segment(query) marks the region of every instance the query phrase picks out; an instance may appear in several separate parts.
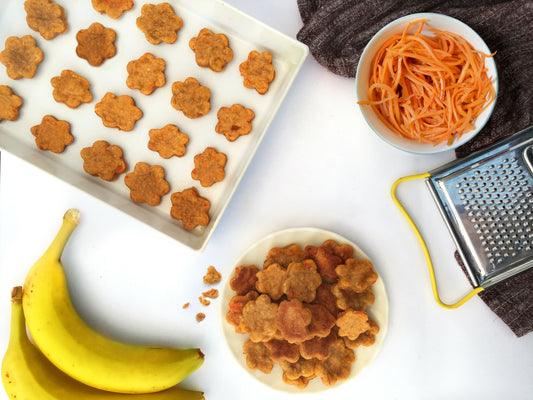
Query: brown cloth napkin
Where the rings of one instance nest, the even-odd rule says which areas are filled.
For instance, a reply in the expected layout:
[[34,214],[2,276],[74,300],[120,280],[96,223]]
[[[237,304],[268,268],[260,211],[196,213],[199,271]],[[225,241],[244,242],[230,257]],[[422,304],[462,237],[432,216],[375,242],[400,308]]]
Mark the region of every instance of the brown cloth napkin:
[[[472,140],[455,150],[456,156],[460,158],[490,145],[521,130],[533,125],[533,42],[531,35],[533,28],[533,0],[470,0],[466,1],[408,0],[296,0],[303,24],[296,38],[306,44],[314,58],[331,72],[346,77],[354,77],[360,56],[367,43],[377,31],[390,22],[405,15],[422,12],[433,12],[449,15],[469,25],[482,37],[491,51],[496,53],[494,57],[497,66],[499,90],[493,115],[481,132]],[[519,337],[533,331],[533,267],[528,270],[482,292],[478,295],[511,329]],[[456,258],[464,269],[457,252]]]

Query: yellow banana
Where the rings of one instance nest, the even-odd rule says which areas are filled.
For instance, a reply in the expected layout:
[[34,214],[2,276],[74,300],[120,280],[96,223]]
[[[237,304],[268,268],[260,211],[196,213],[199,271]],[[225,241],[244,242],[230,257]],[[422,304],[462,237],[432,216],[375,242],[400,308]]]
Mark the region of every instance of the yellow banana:
[[2,362],[1,374],[5,390],[10,400],[201,400],[205,399],[202,392],[182,389],[176,386],[163,391],[147,394],[125,394],[103,391],[85,385],[73,379],[56,368],[28,339],[22,307],[22,287],[14,287],[12,292],[11,321],[11,330],[9,344]]
[[28,272],[23,288],[23,310],[29,330],[37,346],[54,365],[73,378],[87,385],[104,390],[122,393],[150,393],[167,389],[179,383],[202,365],[205,358],[199,349],[190,348],[186,349],[149,346],[139,346],[116,341],[97,332],[87,325],[76,311],[70,299],[64,270],[59,258],[69,238],[79,221],[79,211],[71,209],[66,212],[60,229],[50,246]]

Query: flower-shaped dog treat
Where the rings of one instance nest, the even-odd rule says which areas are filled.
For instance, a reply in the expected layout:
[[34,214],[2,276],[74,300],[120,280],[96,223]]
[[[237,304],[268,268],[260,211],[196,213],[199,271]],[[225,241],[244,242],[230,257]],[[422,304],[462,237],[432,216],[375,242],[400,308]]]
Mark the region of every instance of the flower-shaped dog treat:
[[227,157],[224,153],[218,152],[215,148],[207,147],[202,153],[198,154],[194,157],[195,168],[191,172],[192,179],[199,180],[203,187],[207,187],[212,185],[215,183],[223,180],[225,176],[224,168],[227,161]]
[[14,121],[18,119],[19,115],[19,110],[23,103],[23,100],[20,96],[16,95],[10,87],[6,85],[0,85],[0,121],[5,120]]
[[242,265],[235,268],[235,272],[233,276],[230,281],[230,285],[231,289],[237,293],[237,295],[243,295],[247,293],[252,290],[254,290],[258,281],[258,275],[259,269],[254,265]]
[[263,342],[254,342],[248,339],[243,346],[243,352],[246,356],[246,363],[248,367],[252,369],[256,369],[268,375],[271,371],[274,363],[270,357],[270,352]]
[[183,22],[181,18],[175,14],[173,7],[168,2],[164,2],[156,5],[152,4],[143,4],[141,11],[141,16],[137,18],[136,23],[137,27],[144,33],[147,40],[151,43],[156,45],[162,42],[170,44],[175,42],[177,39],[177,33],[183,26]]
[[285,361],[292,362],[296,362],[300,357],[300,351],[298,345],[287,341],[282,339],[272,339],[266,342],[265,341],[265,345],[270,351],[270,356],[272,361],[276,362]]
[[76,37],[78,44],[76,48],[76,52],[78,56],[87,60],[92,66],[98,66],[102,64],[104,60],[114,57],[116,53],[116,48],[114,43],[116,38],[116,33],[113,29],[104,27],[102,24],[95,22],[89,28],[78,31]]
[[51,82],[54,89],[53,94],[54,99],[58,102],[66,104],[70,108],[74,109],[78,107],[83,103],[88,103],[92,101],[93,97],[89,89],[90,85],[87,79],[70,70],[63,70],[60,76],[52,77]]
[[276,326],[287,341],[291,343],[297,343],[310,339],[309,334],[308,327],[312,319],[312,313],[308,308],[304,307],[301,301],[297,299],[284,300],[280,303],[276,319]]
[[84,170],[89,174],[100,178],[107,181],[114,181],[119,175],[127,170],[127,165],[123,157],[123,152],[120,146],[114,145],[110,145],[107,141],[99,140],[94,142],[92,146],[84,148],[81,150],[80,154],[84,161],[83,166]]
[[241,136],[249,134],[253,128],[251,122],[255,116],[254,111],[239,104],[235,104],[230,107],[221,107],[217,114],[218,122],[215,128],[216,132],[225,136],[228,141],[232,142]]
[[219,33],[216,34],[204,27],[199,33],[197,37],[193,37],[189,42],[189,46],[195,53],[195,57],[197,64],[201,67],[207,67],[216,72],[220,72],[224,70],[226,66],[233,58],[233,52],[229,45],[229,41],[226,35]]
[[282,287],[283,291],[289,299],[297,299],[303,302],[309,302],[313,301],[316,295],[316,289],[322,284],[322,279],[319,273],[318,273],[316,264],[311,260],[304,260],[303,262],[297,263],[295,262],[290,264],[287,270],[287,276],[283,283]]
[[276,263],[274,263],[263,269],[256,274],[257,279],[256,286],[257,290],[262,293],[268,294],[272,300],[278,300],[284,295],[282,286],[285,279],[287,275],[287,270]]
[[183,82],[178,81],[173,83],[172,88],[171,106],[180,111],[182,111],[185,116],[192,119],[201,117],[206,114],[209,113],[211,108],[210,101],[211,92],[209,88],[201,85],[199,83],[195,78],[189,77]]
[[135,123],[143,116],[143,112],[135,105],[135,102],[132,97],[125,95],[117,96],[110,92],[107,92],[99,103],[95,104],[95,112],[102,120],[104,126],[111,128],[117,128],[124,131],[131,131],[134,127]]
[[200,196],[196,188],[192,187],[179,192],[173,193],[171,196],[172,207],[171,208],[171,217],[178,220],[182,221],[184,228],[188,230],[194,229],[198,226],[205,226],[210,222],[209,211],[211,204],[209,200]]
[[7,74],[11,79],[32,78],[35,76],[38,67],[44,58],[44,54],[41,49],[37,46],[35,39],[30,35],[26,35],[21,37],[12,36],[7,38],[5,42],[5,49],[0,54],[0,62],[5,65]]
[[247,60],[240,64],[239,68],[240,72],[243,77],[243,83],[245,87],[255,89],[259,94],[264,95],[268,90],[271,83],[275,78],[275,70],[272,64],[272,55],[267,51],[260,53],[254,50],[249,53]]
[[170,191],[170,187],[168,183],[165,179],[165,171],[163,167],[158,165],[152,165],[142,162],[138,162],[135,166],[134,171],[126,175],[124,180],[126,185],[130,190],[130,198],[136,202],[145,202],[150,205],[155,206],[161,203],[161,197],[165,195]]
[[138,89],[143,95],[149,95],[159,88],[165,85],[166,81],[165,72],[166,62],[161,58],[156,58],[152,53],[146,53],[138,59],[130,61],[127,66],[128,77],[126,81],[127,86],[131,89]]
[[42,150],[48,150],[55,153],[60,153],[64,151],[66,146],[72,143],[74,139],[70,132],[70,125],[67,121],[58,120],[54,117],[50,115],[47,115],[42,118],[41,124],[32,127],[31,132],[35,137],[35,141],[38,148]]
[[339,277],[338,284],[341,289],[349,289],[355,292],[362,293],[376,282],[377,278],[377,273],[373,270],[373,266],[371,262],[367,260],[358,260],[351,258],[344,263],[336,267],[335,271]]
[[263,269],[271,264],[276,263],[286,268],[293,262],[299,262],[303,261],[306,257],[305,253],[298,244],[293,243],[283,247],[275,247],[269,250],[263,265]]
[[167,159],[173,156],[181,157],[185,154],[187,145],[189,141],[189,137],[185,133],[181,132],[177,126],[169,124],[161,129],[151,129],[149,132],[150,139],[148,143],[148,148],[153,151],[157,151],[161,157]]
[[337,340],[337,334],[332,330],[329,335],[325,337],[315,337],[311,339],[305,341],[300,344],[299,347],[300,352],[303,358],[308,359],[314,359],[323,360],[329,357],[331,353],[331,347]]
[[68,24],[66,20],[66,14],[64,8],[58,4],[50,0],[26,0],[24,3],[24,8],[26,12],[26,20],[29,27],[33,30],[39,32],[44,39],[50,40],[56,37],[57,35],[66,33],[68,29]]
[[339,328],[338,332],[339,336],[346,337],[351,340],[355,340],[360,334],[366,332],[370,327],[368,320],[368,316],[366,312],[350,310],[348,310],[341,313],[337,319],[336,324]]
[[272,339],[277,332],[276,321],[278,310],[278,304],[272,302],[268,295],[262,294],[255,300],[249,301],[243,308],[243,320],[244,326],[248,329],[251,342],[265,342]]
[[318,363],[316,370],[316,375],[320,377],[322,381],[325,385],[330,386],[334,384],[338,381],[347,379],[349,377],[351,370],[351,364],[355,362],[355,355],[352,349],[346,347],[343,340],[339,338],[330,348],[330,356],[325,360]]
[[128,11],[133,8],[134,4],[133,0],[92,0],[92,5],[94,9],[102,14],[104,13],[113,19],[117,19],[121,17],[124,12]]

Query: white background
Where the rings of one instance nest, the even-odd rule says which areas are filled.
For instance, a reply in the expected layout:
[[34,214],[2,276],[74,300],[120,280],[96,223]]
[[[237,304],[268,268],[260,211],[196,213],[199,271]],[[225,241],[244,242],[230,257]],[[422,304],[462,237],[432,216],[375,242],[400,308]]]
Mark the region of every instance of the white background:
[[[428,171],[454,159],[453,152],[432,156],[418,156],[400,152],[378,139],[365,124],[354,100],[354,79],[342,78],[327,71],[309,55],[204,252],[200,254],[2,150],[1,156],[0,195],[0,300],[0,353],[6,349],[9,332],[9,293],[12,286],[22,284],[27,271],[45,249],[58,228],[64,211],[72,206],[81,210],[81,222],[63,255],[73,300],[81,315],[95,328],[124,341],[200,347],[207,357],[203,366],[183,383],[186,387],[204,391],[207,399],[280,399],[296,397],[271,390],[253,379],[235,361],[225,345],[221,329],[220,298],[207,307],[198,304],[197,297],[208,288],[201,281],[208,266],[213,264],[227,280],[237,258],[253,243],[268,234],[282,229],[308,226],[334,231],[354,242],[371,258],[386,284],[390,306],[390,325],[383,347],[374,362],[355,379],[339,387],[308,398],[421,399],[528,399],[533,394],[533,334],[517,339],[507,326],[476,297],[454,312],[441,309],[433,300],[426,264],[416,237],[390,199],[390,185],[401,176]],[[399,194],[419,225],[431,251],[444,301],[452,302],[471,289],[453,257],[454,245],[422,181],[401,185]],[[227,2],[293,38],[302,25],[295,0],[232,0]],[[198,324],[194,315],[202,310],[208,317]],[[187,310],[181,308],[185,302],[192,303]],[[0,399],[8,399],[2,391]]]

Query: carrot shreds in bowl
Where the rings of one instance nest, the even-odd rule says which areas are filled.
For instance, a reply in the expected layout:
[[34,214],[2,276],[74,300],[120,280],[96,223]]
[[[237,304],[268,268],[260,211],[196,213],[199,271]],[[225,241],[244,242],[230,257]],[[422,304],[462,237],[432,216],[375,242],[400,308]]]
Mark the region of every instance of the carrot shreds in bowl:
[[[485,66],[485,58],[494,56],[476,50],[462,37],[450,32],[433,29],[429,30],[434,36],[424,36],[422,30],[426,20],[422,19],[410,23],[401,34],[394,35],[380,47],[373,61],[368,91],[368,100],[357,102],[362,105],[369,105],[386,126],[400,136],[421,142],[436,145],[445,142],[450,145],[465,133],[474,129],[474,121],[495,99],[495,89]],[[408,33],[409,29],[416,24],[420,24],[414,33]]]

